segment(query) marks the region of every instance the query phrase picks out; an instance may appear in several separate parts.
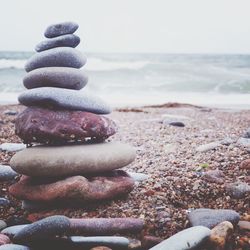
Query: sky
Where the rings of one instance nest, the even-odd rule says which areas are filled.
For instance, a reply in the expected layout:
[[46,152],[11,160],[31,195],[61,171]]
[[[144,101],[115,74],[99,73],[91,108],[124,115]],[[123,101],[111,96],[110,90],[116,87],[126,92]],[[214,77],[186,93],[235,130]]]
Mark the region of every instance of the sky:
[[244,0],[69,0],[1,0],[0,25],[1,36],[0,43],[0,50],[13,50],[32,51],[37,43],[44,39],[43,34],[46,27],[51,24],[66,21],[76,21],[80,26],[77,33],[81,38],[81,48],[87,52],[122,53],[235,53],[250,54],[250,0]]

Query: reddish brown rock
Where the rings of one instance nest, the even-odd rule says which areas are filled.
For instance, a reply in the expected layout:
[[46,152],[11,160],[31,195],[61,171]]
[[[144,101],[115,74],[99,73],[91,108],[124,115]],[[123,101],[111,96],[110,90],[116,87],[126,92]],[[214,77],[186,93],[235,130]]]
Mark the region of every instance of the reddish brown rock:
[[250,159],[248,159],[243,161],[242,161],[240,165],[240,169],[242,169],[249,170],[250,172]]
[[110,119],[104,116],[98,115],[92,113],[80,111],[57,110],[53,110],[35,107],[29,107],[19,114],[15,121],[16,133],[27,145],[34,142],[41,143],[51,143],[49,144],[73,141],[83,141],[87,139],[102,141],[114,134],[117,129],[116,124]]
[[125,172],[120,170],[116,170],[99,176],[91,177],[86,178],[82,176],[76,176],[70,177],[63,179],[46,179],[46,181],[41,178],[38,179],[30,177],[24,176],[20,179],[20,181],[10,186],[9,191],[13,196],[19,199],[32,201],[43,202],[53,202],[57,201],[66,202],[73,201],[81,203],[90,202],[113,199],[114,198],[128,193],[133,190],[134,183],[133,179]]
[[5,235],[0,233],[0,246],[3,245],[7,244],[11,242],[8,236]]

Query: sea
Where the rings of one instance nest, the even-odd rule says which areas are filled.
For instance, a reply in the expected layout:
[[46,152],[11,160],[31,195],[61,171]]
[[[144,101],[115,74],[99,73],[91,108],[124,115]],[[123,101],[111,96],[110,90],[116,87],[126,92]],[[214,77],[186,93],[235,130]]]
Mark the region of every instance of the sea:
[[[169,102],[178,102],[206,106],[228,108],[250,109],[250,55],[233,54],[235,55],[191,54],[120,54],[86,53],[88,60],[86,64],[81,70],[85,70],[89,77],[89,81],[86,87],[81,90],[93,93],[101,97],[114,107],[135,107],[146,105],[163,104]],[[25,90],[22,83],[22,79],[26,73],[24,69],[24,65],[28,58],[32,56],[33,52],[19,52],[0,51],[0,104],[14,104],[18,102],[17,97],[21,92]]]

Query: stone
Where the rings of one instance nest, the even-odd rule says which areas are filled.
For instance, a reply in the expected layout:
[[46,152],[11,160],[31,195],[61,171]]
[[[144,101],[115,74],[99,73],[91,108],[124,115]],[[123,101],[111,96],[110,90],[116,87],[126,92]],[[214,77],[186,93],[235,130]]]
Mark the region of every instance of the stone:
[[242,136],[243,138],[247,138],[250,139],[250,126]]
[[220,170],[216,169],[217,170],[210,170],[204,173],[202,177],[202,179],[207,180],[205,181],[215,183],[219,184],[223,184],[224,182],[224,177],[225,177],[224,173]]
[[47,108],[58,109],[65,109],[79,111],[85,111],[98,114],[109,114],[111,111],[110,107],[101,99],[95,96],[88,93],[75,90],[66,89],[49,87],[43,87],[41,88],[37,88],[26,91],[19,95],[18,99],[20,103],[26,106],[38,106]]
[[19,199],[24,200],[43,202],[53,202],[65,204],[75,203],[84,204],[91,202],[98,202],[111,199],[127,194],[132,191],[134,184],[133,179],[127,175],[125,171],[120,170],[107,173],[105,175],[86,178],[83,176],[75,176],[64,179],[55,179],[49,180],[35,179],[30,177],[24,176],[20,179],[20,181],[10,186],[9,191],[13,196]]
[[93,247],[100,246],[104,246],[117,249],[127,249],[129,244],[129,240],[128,239],[124,237],[114,236],[101,236],[89,237],[75,236],[69,237],[76,247],[82,247],[83,249],[87,248],[86,249]]
[[46,67],[42,68],[39,68],[31,71],[24,76],[23,81],[24,86],[28,89],[38,88],[43,87],[51,87],[71,89],[79,90],[83,88],[87,83],[88,82],[88,78],[85,72],[82,70],[77,69],[68,67]]
[[9,227],[6,228],[1,231],[1,233],[6,235],[11,239],[19,232],[24,228],[29,225],[27,224],[23,224],[25,225],[17,225]]
[[249,148],[250,146],[250,138],[245,138],[241,137],[237,140],[237,144],[242,146],[245,147]]
[[78,145],[74,144],[66,146],[37,146],[28,148],[15,154],[12,158],[10,162],[11,167],[19,173],[30,176],[52,177],[87,174],[96,174],[101,172],[110,171],[119,168],[121,168],[131,163],[136,157],[134,148],[128,145],[117,142],[105,142],[103,143],[82,144]]
[[[17,116],[15,124],[15,133],[21,138],[25,144],[38,143],[44,143],[55,144],[73,141],[84,141],[88,139],[100,141],[103,141],[117,132],[117,127],[115,123],[107,117],[87,112],[79,111],[57,110],[46,109],[35,107],[31,107],[26,109]],[[1,178],[1,167],[0,169],[0,180]]]
[[225,186],[226,190],[229,194],[232,197],[238,199],[244,198],[245,196],[250,194],[250,185],[244,182],[238,181],[237,182],[228,184]]
[[15,179],[15,178],[18,174],[13,170],[12,169],[10,166],[4,165],[0,165],[0,182],[3,181],[9,181]]
[[79,69],[80,68],[85,65],[85,64],[87,60],[85,55],[84,55],[79,51],[73,48],[67,47],[57,47],[59,48],[55,48],[48,50],[43,51],[39,53],[34,54],[33,56],[29,58],[25,65],[25,66],[26,73],[38,68],[51,67],[70,67]]
[[4,198],[1,198],[0,196],[0,208],[9,206],[10,205],[10,201],[8,199]]
[[245,230],[250,231],[250,221],[239,221],[238,226],[241,230]]
[[67,34],[57,37],[53,38],[43,41],[36,45],[35,50],[38,52],[58,47],[70,47],[74,48],[80,43],[80,39],[78,36],[71,34]]
[[70,228],[70,222],[69,220],[66,216],[56,215],[55,216],[51,216],[28,225],[14,235],[13,241],[20,244],[29,243],[33,241],[49,238],[51,238],[54,236],[58,235],[62,235],[68,232]]
[[21,143],[4,143],[0,145],[0,150],[10,152],[15,152],[20,151],[26,148],[26,145]]
[[196,209],[192,211],[188,214],[188,218],[190,222],[191,226],[204,226],[210,228],[210,229],[214,227],[220,223],[226,221],[228,221],[235,225],[237,224],[240,218],[239,214],[233,210],[225,209],[206,209],[202,208],[200,209]]
[[176,121],[174,122],[170,122],[169,125],[179,127],[185,127],[185,124],[182,122]]
[[149,175],[143,173],[129,172],[128,170],[127,174],[136,182],[141,182],[146,180],[149,179]]
[[240,165],[240,169],[247,170],[249,170],[250,172],[250,159],[249,159],[242,161]]
[[13,244],[6,244],[1,246],[0,245],[0,250],[32,250],[28,247],[23,245]]
[[232,224],[229,222],[228,221],[224,221],[216,226],[211,230],[211,234],[209,239],[210,243],[210,246],[214,248],[211,249],[218,250],[224,250],[229,248],[226,248],[227,243],[231,237],[233,233],[234,228]]
[[225,137],[224,139],[220,141],[221,144],[227,146],[228,146],[236,142],[237,141],[229,137]]
[[73,22],[63,22],[61,23],[53,24],[47,27],[47,28],[44,34],[46,36],[44,37],[51,38],[56,37],[67,34],[72,34],[78,29],[79,25],[77,23]]
[[4,115],[14,116],[18,114],[19,113],[15,110],[6,110],[5,112],[4,110]]
[[219,141],[215,142],[213,142],[206,144],[201,145],[196,148],[196,151],[201,152],[205,152],[216,149],[217,147],[221,146],[221,142]]
[[140,240],[134,239],[129,239],[129,244],[127,248],[125,248],[131,250],[134,249],[138,249],[136,250],[141,249],[142,245]]
[[7,224],[4,220],[0,220],[0,231],[7,227]]
[[3,245],[7,244],[11,242],[8,236],[5,235],[0,233],[0,246]]
[[207,241],[210,235],[211,230],[205,227],[201,226],[196,226],[184,230],[163,241],[159,244],[149,249],[152,250],[186,250],[190,249],[197,248],[202,244]]

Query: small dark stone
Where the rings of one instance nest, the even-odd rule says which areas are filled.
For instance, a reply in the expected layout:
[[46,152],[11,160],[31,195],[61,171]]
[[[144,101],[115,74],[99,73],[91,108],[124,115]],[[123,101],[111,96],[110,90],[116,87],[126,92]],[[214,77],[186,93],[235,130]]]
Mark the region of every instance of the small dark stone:
[[44,34],[46,36],[44,37],[51,38],[56,37],[67,34],[72,34],[78,29],[79,25],[77,23],[73,22],[61,22],[63,23],[59,23],[48,26]]
[[6,207],[10,205],[10,201],[8,199],[4,198],[0,198],[0,209],[2,207]]
[[18,114],[18,112],[14,110],[8,110],[4,111],[4,114],[7,115],[13,116]]
[[181,127],[185,127],[185,124],[182,122],[170,122],[169,125],[174,126]]

